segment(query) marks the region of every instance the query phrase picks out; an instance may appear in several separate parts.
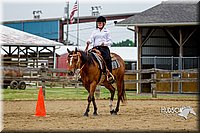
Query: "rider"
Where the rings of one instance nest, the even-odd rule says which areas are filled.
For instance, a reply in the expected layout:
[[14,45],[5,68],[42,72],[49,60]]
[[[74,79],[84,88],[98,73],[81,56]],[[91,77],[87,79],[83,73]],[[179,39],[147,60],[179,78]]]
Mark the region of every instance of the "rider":
[[92,33],[90,37],[87,42],[86,51],[87,51],[90,44],[93,44],[93,50],[94,48],[100,51],[102,56],[104,59],[106,63],[106,65],[109,71],[107,77],[108,75],[108,80],[109,82],[113,82],[114,79],[113,78],[110,73],[112,73],[112,68],[110,52],[109,46],[110,47],[112,43],[112,40],[109,33],[109,30],[105,27],[106,23],[106,18],[102,16],[99,16],[96,20],[96,28]]

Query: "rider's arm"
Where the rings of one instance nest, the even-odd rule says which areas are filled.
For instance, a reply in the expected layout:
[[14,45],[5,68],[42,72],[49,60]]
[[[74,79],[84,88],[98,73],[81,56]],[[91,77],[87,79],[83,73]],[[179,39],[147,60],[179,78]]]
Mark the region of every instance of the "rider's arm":
[[85,51],[87,51],[89,47],[90,44],[94,43],[94,31],[93,31],[89,39],[87,40],[86,45]]

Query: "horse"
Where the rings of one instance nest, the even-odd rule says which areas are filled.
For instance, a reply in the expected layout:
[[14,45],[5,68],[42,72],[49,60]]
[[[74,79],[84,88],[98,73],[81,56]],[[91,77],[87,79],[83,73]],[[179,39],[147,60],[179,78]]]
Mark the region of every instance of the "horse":
[[[80,69],[80,71],[79,71],[82,81],[82,83],[85,88],[88,92],[89,93],[88,98],[88,102],[86,110],[84,114],[84,116],[88,116],[90,104],[92,101],[94,109],[93,116],[99,115],[97,113],[97,106],[95,100],[94,93],[96,88],[100,81],[102,75],[102,71],[99,69],[99,65],[98,62],[93,55],[92,52],[77,50],[77,48],[74,49],[76,50],[71,51],[67,48],[68,54],[68,58],[67,62],[69,63],[70,68],[74,70],[76,69]],[[126,97],[125,93],[124,82],[125,64],[122,58],[118,55],[114,53],[111,53],[111,57],[114,57],[119,63],[119,67],[112,70],[112,73],[114,77],[117,87],[118,94],[117,105],[115,109],[116,110],[112,109],[112,103],[114,98],[115,90],[115,89],[112,84],[108,82],[106,78],[105,78],[101,81],[101,85],[103,85],[109,90],[111,95],[109,104],[110,110],[111,115],[116,115],[119,110],[120,102],[121,101],[122,103],[126,101]]]

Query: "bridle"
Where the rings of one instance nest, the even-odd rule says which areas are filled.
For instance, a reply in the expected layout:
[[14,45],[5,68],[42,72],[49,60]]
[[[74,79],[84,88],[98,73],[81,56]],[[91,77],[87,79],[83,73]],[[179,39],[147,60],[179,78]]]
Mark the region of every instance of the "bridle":
[[86,63],[84,63],[84,65],[80,66],[81,64],[80,60],[81,54],[78,52],[77,54],[69,55],[70,59],[70,65],[71,63],[72,65],[71,60],[72,62],[73,58],[77,58],[78,60],[77,61],[74,69],[79,69],[80,68],[79,72],[81,72],[82,68],[83,69]]

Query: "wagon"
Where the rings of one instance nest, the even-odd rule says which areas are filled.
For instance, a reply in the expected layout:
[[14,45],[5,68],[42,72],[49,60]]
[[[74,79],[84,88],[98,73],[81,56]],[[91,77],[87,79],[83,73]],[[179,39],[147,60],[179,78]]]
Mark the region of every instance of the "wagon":
[[5,80],[3,84],[3,88],[6,89],[7,89],[9,85],[11,89],[18,89],[25,90],[26,89],[26,85],[25,81],[21,81],[13,80],[9,81],[11,80]]
[[23,90],[26,89],[26,82],[22,80],[23,74],[23,72],[19,69],[18,68],[12,69],[8,68],[4,68],[3,71],[3,88],[6,89],[7,89],[9,85],[11,89],[19,89]]

